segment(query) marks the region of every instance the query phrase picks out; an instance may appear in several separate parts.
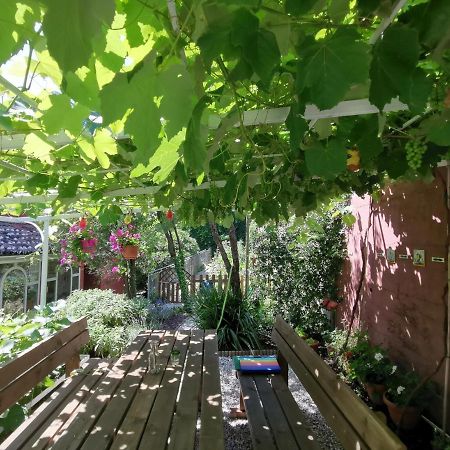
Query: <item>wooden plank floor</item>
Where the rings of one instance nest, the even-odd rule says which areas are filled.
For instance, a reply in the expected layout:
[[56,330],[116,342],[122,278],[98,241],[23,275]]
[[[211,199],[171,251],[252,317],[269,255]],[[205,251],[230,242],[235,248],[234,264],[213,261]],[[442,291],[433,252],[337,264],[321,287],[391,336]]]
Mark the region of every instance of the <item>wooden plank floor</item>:
[[293,450],[297,449],[310,450],[319,450],[320,448],[311,429],[307,425],[305,418],[281,375],[269,374],[243,374],[238,372],[242,394],[252,437],[253,446],[254,450]]
[[[141,332],[115,364],[105,367],[88,367],[80,374],[67,380],[9,439],[0,445],[0,449],[58,449],[62,450],[143,449],[194,449],[196,444],[205,449],[221,450],[224,446],[220,382],[217,354],[217,341],[214,333],[199,330],[187,331],[156,331]],[[157,362],[162,370],[154,375],[148,371],[148,360],[151,340],[159,342]],[[171,360],[170,355],[173,348],[180,350],[180,359],[176,365]],[[200,422],[200,432],[196,431]]]

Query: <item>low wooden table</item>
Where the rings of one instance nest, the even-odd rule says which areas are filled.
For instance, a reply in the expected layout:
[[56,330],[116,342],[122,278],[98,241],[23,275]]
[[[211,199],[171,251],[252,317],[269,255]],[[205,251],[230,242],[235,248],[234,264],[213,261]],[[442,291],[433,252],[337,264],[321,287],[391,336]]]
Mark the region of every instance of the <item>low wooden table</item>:
[[[2,444],[0,448],[48,448],[65,450],[86,449],[98,450],[105,449],[193,449],[197,439],[200,449],[224,449],[223,420],[216,335],[214,331],[193,330],[189,331],[145,331],[138,336],[114,365],[101,369],[97,367],[87,368],[85,372],[69,379],[23,424]],[[157,362],[160,367],[160,373],[151,374],[148,370],[151,340],[159,341]],[[179,364],[172,363],[170,355],[173,348],[180,350]]]

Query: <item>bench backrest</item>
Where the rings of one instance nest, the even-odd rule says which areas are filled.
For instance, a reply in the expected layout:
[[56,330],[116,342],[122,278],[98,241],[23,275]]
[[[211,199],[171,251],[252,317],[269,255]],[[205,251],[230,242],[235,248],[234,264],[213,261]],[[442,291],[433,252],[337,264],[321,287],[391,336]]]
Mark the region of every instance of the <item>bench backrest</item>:
[[51,371],[62,364],[66,364],[66,375],[69,375],[71,371],[79,367],[80,357],[79,359],[80,348],[89,341],[89,336],[86,318],[82,318],[55,334],[49,337],[23,352],[19,356],[0,367],[0,414],[15,403],[47,376]]
[[281,355],[291,367],[310,395],[328,424],[334,431],[344,448],[350,450],[360,449],[381,450],[406,450],[406,447],[392,431],[367,406],[338,376],[322,359],[281,317],[277,317],[272,333],[272,337],[278,348]]

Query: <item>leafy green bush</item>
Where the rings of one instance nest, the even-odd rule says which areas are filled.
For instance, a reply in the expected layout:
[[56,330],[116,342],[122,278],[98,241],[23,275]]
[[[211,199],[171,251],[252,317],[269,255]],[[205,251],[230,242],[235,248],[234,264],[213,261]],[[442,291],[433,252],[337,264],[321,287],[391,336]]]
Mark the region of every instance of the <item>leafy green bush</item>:
[[109,290],[92,289],[84,291],[75,291],[67,298],[64,313],[69,317],[76,318],[87,317],[90,339],[85,349],[91,356],[112,357],[120,355],[125,347],[132,341],[139,331],[150,326],[148,322],[150,319],[146,300],[142,298],[128,299],[125,295],[116,294]]
[[253,249],[256,259],[253,271],[252,283],[254,300],[268,299],[274,307],[273,313],[281,314],[295,327],[300,326],[307,335],[315,337],[329,329],[329,321],[320,305],[324,298],[338,299],[339,295],[337,282],[341,272],[346,250],[343,216],[339,208],[343,209],[344,205],[339,207],[325,208],[310,213],[303,219],[292,220],[288,223],[267,226],[256,229],[252,241]]
[[190,304],[197,326],[202,329],[217,329],[219,349],[225,350],[260,349],[260,338],[262,330],[262,324],[261,313],[248,301],[238,299],[229,293],[225,300],[225,292],[218,292],[216,289],[208,287],[201,287],[199,291],[191,300]]
[[[40,341],[59,331],[69,325],[70,321],[59,313],[55,314],[62,304],[57,303],[42,309],[36,309],[14,317],[5,313],[0,308],[0,365],[4,364],[11,360],[19,354]],[[20,425],[26,417],[28,413],[26,406],[35,396],[53,384],[53,380],[56,376],[48,376],[17,403],[0,415],[0,441]]]

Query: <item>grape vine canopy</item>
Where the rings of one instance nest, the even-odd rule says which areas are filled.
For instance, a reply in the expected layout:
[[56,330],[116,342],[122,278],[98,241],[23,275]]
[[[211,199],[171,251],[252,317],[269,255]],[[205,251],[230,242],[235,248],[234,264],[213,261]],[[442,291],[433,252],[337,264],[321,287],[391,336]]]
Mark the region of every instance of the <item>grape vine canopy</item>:
[[25,213],[50,206],[56,212],[69,208],[89,209],[108,221],[118,215],[118,200],[143,207],[176,207],[180,216],[191,221],[203,221],[212,215],[226,224],[232,211],[238,216],[249,214],[258,222],[304,213],[328,197],[347,192],[374,193],[387,179],[431,177],[438,162],[446,159],[450,140],[450,95],[447,87],[450,73],[450,2],[446,0],[167,0],[0,0],[0,90],[1,176],[0,195],[1,208]]

